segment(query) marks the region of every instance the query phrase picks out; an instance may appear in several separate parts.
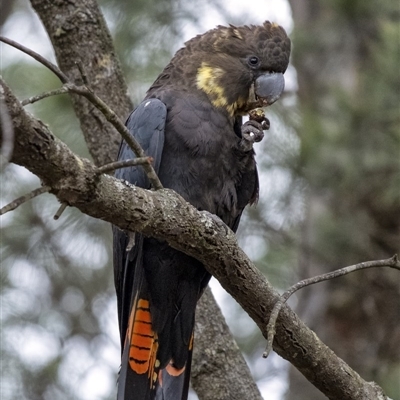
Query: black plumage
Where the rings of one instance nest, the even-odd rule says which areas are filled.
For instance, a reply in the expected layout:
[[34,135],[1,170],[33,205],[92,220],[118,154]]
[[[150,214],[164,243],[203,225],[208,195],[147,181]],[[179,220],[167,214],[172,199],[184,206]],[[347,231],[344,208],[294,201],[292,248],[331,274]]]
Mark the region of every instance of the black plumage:
[[[266,21],[262,26],[219,27],[191,40],[178,52],[148,91],[146,97],[128,119],[127,126],[149,156],[153,157],[155,169],[164,187],[173,189],[198,209],[217,215],[235,232],[245,205],[254,203],[258,196],[258,178],[252,143],[262,138],[262,125],[252,120],[242,126],[242,115],[259,106],[269,105],[277,99],[283,90],[283,74],[287,67],[290,50],[290,42],[282,28]],[[150,400],[154,399],[177,400],[187,398],[193,335],[194,317],[196,304],[211,276],[199,261],[175,250],[162,241],[136,234],[134,247],[127,253],[128,235],[114,228],[114,263],[122,353],[122,362],[119,384],[118,400]],[[149,181],[140,166],[117,170],[116,177],[148,189]],[[135,157],[127,145],[122,143],[118,158],[122,160]]]

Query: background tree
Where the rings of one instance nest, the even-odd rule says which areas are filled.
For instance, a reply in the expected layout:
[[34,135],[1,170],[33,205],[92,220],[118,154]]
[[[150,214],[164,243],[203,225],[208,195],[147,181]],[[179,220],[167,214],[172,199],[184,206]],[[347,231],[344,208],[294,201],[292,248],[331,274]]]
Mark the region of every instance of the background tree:
[[[399,7],[391,1],[371,2],[334,0],[322,2],[305,0],[291,2],[295,27],[292,37],[294,42],[293,62],[298,76],[298,108],[301,116],[295,128],[302,142],[295,172],[306,184],[304,195],[306,207],[303,221],[300,226],[298,275],[300,279],[334,269],[338,266],[363,259],[376,258],[399,251],[400,246],[400,124],[399,91],[400,86]],[[398,275],[389,270],[370,270],[311,287],[300,295],[297,309],[302,317],[331,347],[366,379],[377,381],[394,399],[399,397],[400,352],[397,344],[400,338],[400,288]],[[291,368],[288,399],[320,399],[325,398]]]

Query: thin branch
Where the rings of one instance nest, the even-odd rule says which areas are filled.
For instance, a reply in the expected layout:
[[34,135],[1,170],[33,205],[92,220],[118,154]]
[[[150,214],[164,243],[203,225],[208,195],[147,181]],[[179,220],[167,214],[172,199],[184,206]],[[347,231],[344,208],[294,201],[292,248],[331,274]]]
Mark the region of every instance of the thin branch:
[[279,300],[275,304],[271,312],[270,318],[267,327],[267,346],[263,354],[263,358],[267,358],[272,349],[275,332],[275,327],[278,316],[282,306],[286,303],[290,296],[300,289],[320,282],[332,279],[363,269],[378,267],[387,267],[400,270],[400,262],[396,253],[394,256],[389,259],[364,262],[343,268],[324,274],[319,275],[311,278],[305,279],[292,286],[281,295]]
[[47,186],[43,186],[39,188],[32,191],[31,192],[16,199],[2,208],[0,210],[0,216],[6,213],[15,209],[24,203],[44,193],[50,192],[51,188],[51,187]]
[[52,96],[69,93],[69,89],[67,87],[63,86],[61,88],[50,91],[44,92],[38,95],[30,97],[31,98],[26,99],[21,102],[22,106],[25,106],[29,104],[32,104],[45,98]]
[[[116,114],[108,107],[106,103],[102,100],[86,86],[77,86],[71,83],[63,85],[68,88],[70,92],[76,93],[85,97],[102,112],[105,117],[118,131],[138,158],[146,157],[146,155],[139,144],[130,133],[127,128]],[[163,187],[154,169],[150,163],[144,163],[143,167],[154,189],[158,190],[163,188]]]
[[143,165],[147,163],[148,164],[149,164],[153,161],[152,157],[140,157],[138,158],[121,161],[119,161],[107,164],[98,168],[98,172],[101,173],[107,173],[113,171],[117,169],[133,166]]
[[14,131],[12,121],[10,116],[6,105],[2,96],[0,98],[0,118],[1,134],[2,140],[0,154],[0,172],[8,164],[12,156],[13,151],[14,147]]
[[[98,109],[102,112],[105,117],[118,131],[138,158],[147,157],[140,145],[132,136],[129,131],[114,111],[111,110],[104,101],[102,101],[87,85],[78,86],[69,81],[68,77],[56,66],[35,52],[16,42],[10,39],[0,36],[0,40],[24,52],[43,64],[58,76],[68,91],[85,97]],[[154,189],[158,190],[163,188],[163,187],[154,169],[150,163],[144,163],[143,167]],[[83,81],[87,81],[87,78],[81,66],[77,62],[77,65],[81,73]],[[49,95],[65,93],[62,89],[61,92],[54,91]],[[43,94],[39,96],[39,100],[48,96]]]
[[58,209],[56,213],[53,217],[54,220],[58,220],[67,207],[69,205],[66,203],[62,203]]
[[21,51],[30,56],[45,66],[49,69],[60,79],[63,84],[67,83],[69,80],[67,76],[54,64],[49,61],[37,53],[30,49],[10,39],[0,35],[0,41],[5,43]]

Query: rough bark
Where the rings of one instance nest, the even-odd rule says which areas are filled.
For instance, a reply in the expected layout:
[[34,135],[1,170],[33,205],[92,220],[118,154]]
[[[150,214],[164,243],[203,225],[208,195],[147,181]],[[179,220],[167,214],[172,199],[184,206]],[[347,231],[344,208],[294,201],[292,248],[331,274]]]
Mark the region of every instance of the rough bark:
[[[123,121],[132,109],[132,105],[127,95],[127,86],[123,77],[119,62],[115,54],[111,37],[101,12],[95,0],[71,0],[67,1],[57,0],[32,0],[31,4],[41,19],[53,45],[59,67],[73,82],[79,84],[83,78],[76,63],[81,64],[89,85],[96,94],[110,106]],[[120,139],[120,135],[111,125],[107,123],[101,112],[83,97],[75,95],[71,96],[76,114],[79,119],[84,136],[90,152],[96,164],[101,165],[115,160]]]
[[[51,134],[48,128],[25,112],[7,86],[2,81],[2,90],[14,124],[16,139],[13,162],[24,166],[39,177],[45,185],[49,185],[59,200],[77,208],[90,216],[111,222],[125,230],[138,232],[166,240],[173,247],[201,261],[243,308],[257,324],[265,337],[270,310],[278,299],[278,294],[238,246],[235,235],[223,224],[209,217],[208,213],[198,211],[173,191],[164,189],[154,192],[142,189],[117,180],[107,175],[99,175],[91,163],[76,156],[63,144]],[[282,310],[277,323],[274,350],[294,365],[312,383],[330,399],[351,400],[386,399],[380,387],[366,382],[342,360],[335,355],[286,305]]]
[[[399,37],[399,22],[398,5],[392,2],[347,2],[338,1],[318,2],[310,0],[290,0],[294,22],[292,61],[297,71],[299,108],[302,121],[297,128],[304,148],[298,169],[308,183],[307,214],[304,220],[300,250],[300,278],[323,273],[354,260],[381,258],[398,251],[400,240],[400,199],[398,194],[399,158],[399,114],[398,98],[399,74],[393,75],[392,54],[385,38],[386,28],[393,26],[395,39]],[[368,380],[377,380],[394,397],[400,396],[398,381],[398,371],[400,360],[399,342],[400,334],[398,275],[393,271],[370,270],[313,287],[300,293],[297,311],[301,317],[341,357]],[[295,369],[291,368],[288,400],[323,399],[321,395],[299,375]],[[320,158],[317,153],[327,155]]]

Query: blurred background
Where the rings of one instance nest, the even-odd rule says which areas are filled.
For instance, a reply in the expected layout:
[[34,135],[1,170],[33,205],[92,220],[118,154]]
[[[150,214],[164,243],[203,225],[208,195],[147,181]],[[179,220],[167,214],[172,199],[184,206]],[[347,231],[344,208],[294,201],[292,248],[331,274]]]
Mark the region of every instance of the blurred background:
[[[219,24],[256,24],[268,19],[283,25],[293,40],[292,62],[286,76],[286,90],[281,100],[266,111],[272,127],[256,150],[260,172],[261,194],[258,206],[248,209],[239,230],[240,243],[272,283],[281,291],[304,278],[363,261],[390,257],[400,249],[400,6],[392,0],[277,0],[244,2],[238,1],[100,0],[101,6],[113,36],[134,103],[138,104],[146,90],[184,41]],[[115,399],[120,354],[111,261],[111,234],[109,224],[88,217],[73,209],[67,209],[58,222],[52,219],[59,205],[52,195],[42,195],[1,218],[0,270],[1,380],[0,399],[91,400]],[[303,320],[341,357],[369,381],[374,380],[394,399],[400,399],[400,276],[398,270],[370,269],[304,289],[290,303]],[[213,280],[212,288],[265,398],[269,400],[305,400],[326,398],[284,361],[274,354],[267,361],[261,358],[265,343],[255,325],[236,303]],[[20,100],[59,86],[57,79],[43,67],[18,51],[0,43],[1,73]],[[20,42],[54,61],[52,46],[27,0],[1,0],[0,25],[2,34]],[[90,158],[69,100],[65,95],[38,102],[28,108],[77,154]],[[39,180],[23,168],[10,164],[0,175],[1,206],[39,186]]]

